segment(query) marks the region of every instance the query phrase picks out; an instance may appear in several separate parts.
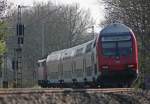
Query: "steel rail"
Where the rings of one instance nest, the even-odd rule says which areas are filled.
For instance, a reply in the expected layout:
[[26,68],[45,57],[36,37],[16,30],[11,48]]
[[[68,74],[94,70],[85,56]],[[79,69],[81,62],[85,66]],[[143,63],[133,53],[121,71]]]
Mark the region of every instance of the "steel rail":
[[100,88],[96,89],[80,89],[64,88],[37,88],[39,89],[35,88],[14,88],[16,89],[12,88],[14,89],[0,89],[0,95],[15,94],[38,94],[36,93],[40,94],[44,94],[57,93],[72,93],[70,92],[75,93],[80,93],[84,92],[85,93],[119,93],[126,92],[130,92],[134,91],[134,88],[110,88],[104,89]]

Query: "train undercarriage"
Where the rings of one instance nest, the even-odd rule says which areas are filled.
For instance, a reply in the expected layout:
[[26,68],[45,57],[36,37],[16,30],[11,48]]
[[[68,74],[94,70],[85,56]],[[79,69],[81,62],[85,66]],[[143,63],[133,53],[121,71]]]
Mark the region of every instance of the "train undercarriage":
[[38,85],[45,88],[46,87],[54,87],[71,88],[95,88],[99,87],[106,88],[115,88],[130,87],[135,80],[137,79],[138,75],[134,70],[127,70],[115,72],[111,72],[107,70],[103,71],[102,71],[101,75],[100,75],[96,78],[94,78],[93,76],[92,81],[88,81],[85,77],[82,82],[78,82],[77,79],[72,79],[72,82],[66,82],[63,80],[58,80],[58,82],[56,83],[52,83],[48,80],[40,80],[38,81]]

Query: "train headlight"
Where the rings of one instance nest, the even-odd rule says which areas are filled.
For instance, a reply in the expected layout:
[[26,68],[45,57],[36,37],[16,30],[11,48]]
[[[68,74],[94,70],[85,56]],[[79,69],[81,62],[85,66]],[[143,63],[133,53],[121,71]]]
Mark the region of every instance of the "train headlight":
[[109,67],[105,65],[101,67],[103,68],[101,69],[108,69]]
[[127,68],[134,68],[136,66],[132,64],[131,64],[127,66],[129,67]]

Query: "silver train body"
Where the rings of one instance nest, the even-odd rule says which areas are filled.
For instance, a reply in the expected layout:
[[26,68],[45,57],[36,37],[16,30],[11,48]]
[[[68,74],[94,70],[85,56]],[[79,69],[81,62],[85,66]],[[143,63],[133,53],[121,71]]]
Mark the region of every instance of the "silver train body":
[[94,82],[100,74],[97,68],[96,63],[96,49],[94,45],[95,40],[92,40],[88,42],[81,45],[76,46],[71,48],[53,52],[45,59],[44,59],[38,61],[39,65],[38,74],[38,82],[42,87],[53,86],[60,86],[58,85],[69,86],[70,88],[70,85],[79,84],[81,85],[86,83],[87,82]]

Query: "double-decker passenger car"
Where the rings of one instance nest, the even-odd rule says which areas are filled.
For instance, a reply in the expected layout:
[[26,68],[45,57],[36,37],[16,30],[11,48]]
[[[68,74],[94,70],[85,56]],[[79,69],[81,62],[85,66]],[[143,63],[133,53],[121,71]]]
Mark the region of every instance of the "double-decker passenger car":
[[42,60],[38,60],[37,65],[38,63],[38,68],[37,72],[38,76],[37,74],[38,78],[37,77],[38,80],[38,84],[42,86],[42,87],[46,87],[47,85],[47,72],[46,63],[46,59],[40,59]]
[[71,48],[53,52],[47,57],[45,62],[46,62],[45,66],[46,66],[43,71],[46,72],[46,79],[43,78],[44,86],[53,86],[51,87],[58,86],[70,87],[77,86],[83,87],[86,86],[99,86],[97,85],[103,86],[107,85],[111,86],[122,86],[127,85],[125,86],[130,86],[133,81],[137,78],[138,72],[138,56],[136,39],[134,34],[130,28],[122,24],[118,23],[113,23],[104,28],[97,37],[96,39],[90,41],[80,45]]

